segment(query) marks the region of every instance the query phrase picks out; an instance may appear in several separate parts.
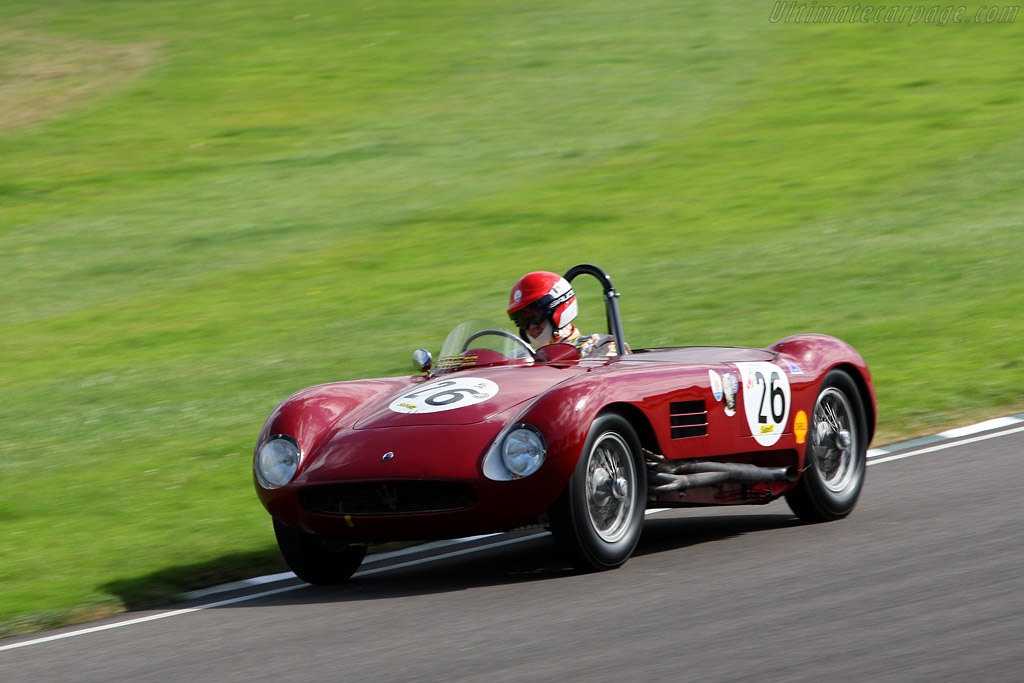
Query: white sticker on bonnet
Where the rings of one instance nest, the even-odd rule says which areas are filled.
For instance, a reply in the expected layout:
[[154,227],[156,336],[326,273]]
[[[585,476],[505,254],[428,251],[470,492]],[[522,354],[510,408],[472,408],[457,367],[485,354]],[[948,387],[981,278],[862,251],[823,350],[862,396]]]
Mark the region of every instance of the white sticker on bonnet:
[[389,409],[394,412],[410,414],[442,412],[465,407],[486,401],[498,393],[500,387],[494,382],[487,379],[467,376],[426,383],[395,399],[389,405]]

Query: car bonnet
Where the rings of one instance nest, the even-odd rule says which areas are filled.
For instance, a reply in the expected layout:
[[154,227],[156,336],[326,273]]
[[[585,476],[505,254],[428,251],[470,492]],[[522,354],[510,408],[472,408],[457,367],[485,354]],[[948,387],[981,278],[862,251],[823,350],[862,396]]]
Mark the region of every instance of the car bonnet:
[[398,393],[382,398],[371,412],[353,426],[357,430],[429,425],[461,425],[481,422],[519,404],[534,398],[553,386],[579,373],[578,369],[538,365],[529,367],[476,368],[437,377],[404,389]]

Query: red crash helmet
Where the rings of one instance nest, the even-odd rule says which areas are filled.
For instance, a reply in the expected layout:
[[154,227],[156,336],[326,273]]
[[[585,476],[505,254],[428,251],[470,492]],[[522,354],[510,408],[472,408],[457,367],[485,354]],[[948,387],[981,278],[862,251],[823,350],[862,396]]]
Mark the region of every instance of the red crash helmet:
[[524,275],[516,282],[511,291],[509,307],[507,312],[520,331],[524,332],[532,323],[550,319],[554,332],[568,325],[577,317],[578,309],[575,294],[569,282],[559,275],[548,271],[536,271]]

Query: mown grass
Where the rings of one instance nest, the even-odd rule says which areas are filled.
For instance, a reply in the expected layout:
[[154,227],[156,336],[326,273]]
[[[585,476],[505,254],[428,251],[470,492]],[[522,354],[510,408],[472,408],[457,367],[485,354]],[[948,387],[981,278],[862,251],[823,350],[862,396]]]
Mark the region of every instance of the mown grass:
[[[252,493],[249,470],[253,440],[272,406],[292,391],[321,381],[406,373],[416,346],[438,347],[448,327],[464,317],[501,317],[509,284],[525,270],[595,262],[613,273],[631,345],[766,344],[791,333],[816,330],[845,338],[861,350],[875,373],[880,405],[880,442],[1021,409],[1024,216],[1021,25],[800,25],[769,22],[770,3],[621,2],[304,2],[293,7],[263,1],[34,3],[11,0],[0,6],[0,93],[31,93],[0,108],[0,426],[0,622],[7,634],[162,600],[186,587],[279,567],[267,518]],[[590,328],[600,319],[596,292],[582,290]]]

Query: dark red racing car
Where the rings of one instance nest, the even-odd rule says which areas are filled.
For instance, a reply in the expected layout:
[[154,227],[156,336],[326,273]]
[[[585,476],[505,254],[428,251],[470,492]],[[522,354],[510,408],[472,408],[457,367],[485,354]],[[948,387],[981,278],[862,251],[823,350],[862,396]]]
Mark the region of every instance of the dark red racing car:
[[[615,568],[627,560],[637,544],[647,507],[764,504],[783,495],[798,517],[809,522],[833,520],[849,515],[860,493],[876,417],[875,392],[866,363],[851,346],[835,338],[814,333],[789,337],[764,348],[696,347],[641,349],[610,357],[581,359],[575,347],[558,343],[535,351],[515,334],[486,324],[462,323],[448,336],[435,365],[422,349],[415,355],[424,375],[330,383],[306,389],[288,398],[269,416],[256,445],[254,470],[257,493],[273,520],[279,546],[289,566],[306,582],[327,583],[345,580],[360,566],[368,542],[449,538],[504,531],[538,523],[549,528],[575,568],[588,571]],[[598,267],[583,264],[568,271],[564,279],[593,274],[603,286],[609,329],[618,349],[627,349],[612,280]]]

